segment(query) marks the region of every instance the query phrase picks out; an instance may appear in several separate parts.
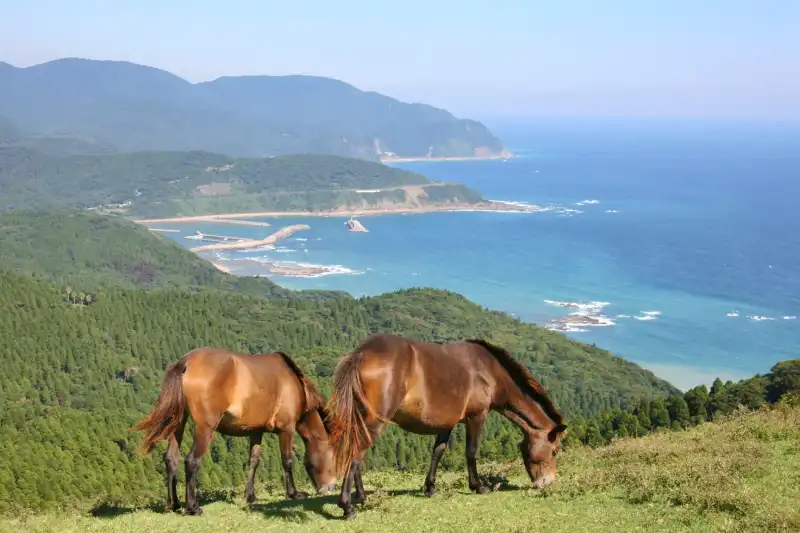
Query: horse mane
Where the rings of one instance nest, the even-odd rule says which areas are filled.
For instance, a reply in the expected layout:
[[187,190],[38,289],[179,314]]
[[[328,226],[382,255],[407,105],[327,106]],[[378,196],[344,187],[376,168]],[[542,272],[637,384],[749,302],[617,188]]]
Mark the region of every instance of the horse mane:
[[280,355],[285,362],[298,378],[302,386],[305,398],[305,412],[309,412],[315,410],[319,411],[324,421],[327,414],[325,410],[325,399],[319,392],[314,383],[308,378],[294,361],[284,352],[275,352]]
[[494,345],[483,339],[467,339],[466,342],[480,346],[487,350],[501,365],[508,373],[520,389],[527,395],[539,403],[543,408],[548,417],[557,425],[563,424],[563,420],[562,416],[555,406],[547,393],[541,384],[535,379],[527,368],[513,357],[508,351],[500,347]]

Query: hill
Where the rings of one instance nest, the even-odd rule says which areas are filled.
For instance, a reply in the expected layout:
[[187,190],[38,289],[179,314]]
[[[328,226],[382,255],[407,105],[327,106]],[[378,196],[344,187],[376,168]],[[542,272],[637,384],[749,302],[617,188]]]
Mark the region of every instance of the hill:
[[122,217],[75,212],[37,213],[24,212],[0,213],[0,269],[24,275],[53,281],[78,294],[92,294],[104,287],[134,288],[143,289],[178,288],[194,290],[217,290],[270,298],[314,298],[350,297],[346,293],[335,291],[292,291],[285,289],[262,277],[244,278],[223,273],[206,261],[172,241]]
[[0,112],[26,131],[39,135],[79,135],[127,151],[155,150],[208,151],[237,156],[261,157],[297,153],[319,153],[378,160],[382,152],[390,152],[403,157],[486,156],[505,152],[502,143],[479,121],[458,119],[446,111],[426,105],[405,103],[374,92],[365,92],[338,80],[311,76],[258,76],[224,77],[209,82],[194,84],[162,70],[126,62],[66,58],[25,68],[7,65],[0,70]]
[[99,510],[96,517],[70,512],[0,520],[0,528],[9,530],[80,532],[103,531],[132,533],[157,530],[208,533],[223,528],[240,531],[395,531],[400,523],[407,531],[518,531],[615,533],[625,531],[778,533],[800,531],[800,454],[796,453],[800,435],[800,408],[781,406],[773,410],[737,414],[727,420],[681,432],[662,433],[639,439],[622,439],[603,449],[572,448],[559,456],[559,481],[542,494],[525,488],[530,485],[519,463],[479,467],[486,480],[500,486],[501,490],[482,496],[472,495],[465,485],[465,472],[442,472],[437,479],[437,495],[431,499],[418,497],[423,472],[367,472],[364,477],[369,500],[354,523],[341,520],[335,495],[291,503],[285,501],[276,481],[259,489],[260,500],[251,511],[244,510],[242,497],[229,493],[212,495],[202,517],[185,517],[146,509],[110,508]]
[[[474,335],[485,335],[510,349],[537,374],[566,414],[589,416],[648,397],[670,394],[675,389],[649,372],[597,348],[574,342],[562,335],[484,309],[453,293],[420,289],[363,299],[341,298],[322,300],[294,299],[272,300],[216,291],[151,290],[100,288],[79,299],[68,288],[3,272],[0,281],[0,319],[0,358],[4,370],[0,376],[0,447],[6,459],[0,469],[0,512],[20,507],[51,507],[71,502],[83,505],[104,502],[139,503],[158,500],[162,491],[159,456],[140,458],[135,450],[140,436],[126,430],[149,410],[159,390],[164,366],[197,346],[210,345],[254,353],[278,349],[287,351],[327,391],[335,360],[371,332],[389,329],[429,340],[450,341]],[[241,485],[247,455],[245,439],[216,438],[204,462],[200,483],[209,491]],[[398,467],[416,468],[428,461],[432,440],[391,429],[366,459],[372,468]],[[506,459],[516,456],[517,431],[498,416],[490,417],[481,451],[487,459]],[[280,466],[275,440],[267,437],[259,480],[276,482]],[[463,448],[464,433],[460,429],[453,437],[454,451]],[[444,463],[458,465],[464,455],[456,452]]]
[[166,217],[238,212],[334,211],[348,209],[405,208],[413,209],[480,204],[485,201],[480,194],[459,183],[433,183],[422,175],[368,161],[324,155],[290,155],[271,158],[236,158],[204,152],[140,152],[120,154],[63,156],[70,146],[66,139],[59,143],[49,138],[51,154],[20,146],[0,146],[0,211],[16,209],[51,210],[65,208],[111,208],[118,212],[144,217]]

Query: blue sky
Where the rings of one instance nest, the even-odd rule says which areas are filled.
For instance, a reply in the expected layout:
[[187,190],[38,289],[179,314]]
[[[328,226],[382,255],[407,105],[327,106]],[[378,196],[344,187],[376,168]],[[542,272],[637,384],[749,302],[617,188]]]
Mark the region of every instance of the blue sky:
[[800,0],[605,1],[465,0],[406,0],[402,2],[339,0],[249,1],[0,0],[0,60],[22,67],[65,56],[126,60],[162,68],[195,82],[226,75],[303,73],[333,77],[408,101],[420,101],[447,108],[457,114],[485,118],[509,116],[641,116],[800,119]]

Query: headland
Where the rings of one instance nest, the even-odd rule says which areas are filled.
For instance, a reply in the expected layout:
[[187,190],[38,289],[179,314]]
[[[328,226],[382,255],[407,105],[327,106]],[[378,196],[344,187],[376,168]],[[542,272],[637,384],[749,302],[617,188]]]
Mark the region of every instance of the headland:
[[508,151],[503,151],[499,153],[491,153],[480,155],[478,154],[470,156],[413,156],[405,157],[401,156],[382,154],[380,158],[381,163],[398,163],[421,162],[446,162],[469,161],[494,160],[500,160],[513,159],[518,157],[515,153]]

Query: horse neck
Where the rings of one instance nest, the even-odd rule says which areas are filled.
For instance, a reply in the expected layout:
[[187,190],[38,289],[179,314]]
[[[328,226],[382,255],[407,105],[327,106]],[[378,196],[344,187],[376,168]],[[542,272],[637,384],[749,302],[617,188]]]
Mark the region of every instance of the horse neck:
[[536,429],[543,429],[552,427],[554,423],[546,413],[543,407],[534,399],[524,392],[510,376],[506,374],[506,378],[502,380],[502,385],[505,390],[505,401],[499,407],[499,411],[507,418],[518,426],[524,431]]

